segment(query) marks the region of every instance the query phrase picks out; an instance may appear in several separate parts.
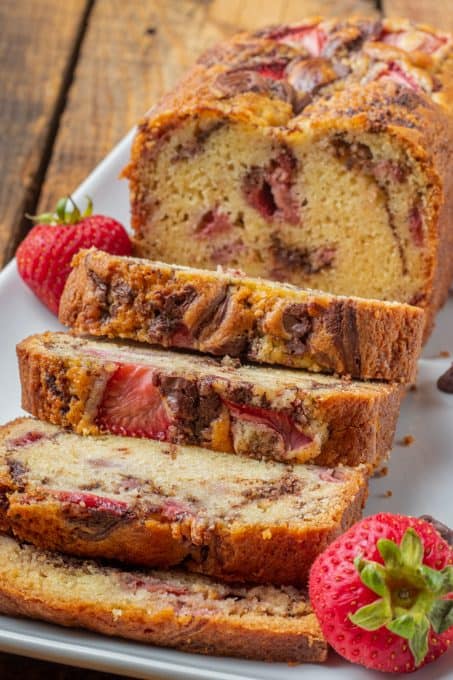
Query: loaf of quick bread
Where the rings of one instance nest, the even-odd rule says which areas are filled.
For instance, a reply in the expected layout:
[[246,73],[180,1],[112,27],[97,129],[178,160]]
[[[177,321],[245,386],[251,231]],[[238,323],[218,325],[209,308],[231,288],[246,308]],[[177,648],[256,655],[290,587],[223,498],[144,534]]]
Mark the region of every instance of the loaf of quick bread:
[[405,20],[360,18],[322,20],[318,18],[241,34],[205,53],[176,89],[155,105],[139,126],[125,175],[129,178],[132,218],[138,255],[180,264],[214,269],[219,265],[241,268],[246,273],[342,294],[401,301],[422,306],[427,310],[426,336],[431,328],[435,312],[445,300],[453,271],[453,231],[450,226],[453,202],[453,175],[449,169],[453,139],[452,36]]
[[203,654],[232,656],[259,660],[289,662],[323,662],[327,655],[327,646],[305,593],[290,587],[226,585],[201,576],[176,571],[140,571],[115,567],[92,561],[81,560],[61,554],[45,552],[0,534],[0,613],[14,616],[23,616],[143,642]]
[[352,381],[303,371],[242,365],[231,360],[220,360],[143,346],[82,338],[62,333],[45,333],[25,339],[17,347],[22,389],[22,406],[34,416],[83,434],[97,434],[103,432],[162,440],[182,444],[195,444],[209,449],[293,463],[311,461],[321,465],[356,465],[364,463],[374,468],[386,458],[391,447],[403,387],[397,384]]
[[40,547],[79,556],[114,559],[125,563],[164,568],[183,563],[189,569],[228,580],[267,583],[301,585],[305,583],[311,563],[326,546],[359,518],[367,493],[366,476],[361,468],[290,465],[148,440],[111,436],[83,437],[33,419],[20,419],[0,428],[0,528]]
[[216,355],[227,355],[261,363],[276,364],[361,378],[408,382],[414,379],[422,340],[424,312],[420,308],[399,303],[338,296],[323,292],[301,289],[291,285],[247,277],[238,272],[200,270],[141,259],[116,256],[93,249],[79,252],[76,256],[60,302],[60,320],[77,333],[135,340],[170,347],[193,349]]

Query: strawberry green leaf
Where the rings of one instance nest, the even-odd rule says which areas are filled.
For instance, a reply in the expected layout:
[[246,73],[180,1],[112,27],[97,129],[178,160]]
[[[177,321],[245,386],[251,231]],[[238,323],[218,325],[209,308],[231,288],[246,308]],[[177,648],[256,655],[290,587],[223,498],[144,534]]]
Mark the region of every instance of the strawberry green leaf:
[[453,592],[453,566],[450,565],[442,569],[441,573],[444,578],[444,585],[443,590],[444,594],[448,593]]
[[368,562],[360,572],[360,577],[363,583],[375,593],[381,596],[390,595],[385,582],[385,569],[377,563],[372,562]]
[[366,560],[360,555],[353,561],[363,583],[381,598],[349,615],[351,622],[360,627],[370,631],[385,627],[392,633],[408,641],[416,666],[422,663],[428,651],[430,625],[436,633],[444,632],[453,626],[453,600],[443,600],[442,597],[453,591],[453,566],[449,565],[440,571],[423,564],[424,548],[421,538],[413,528],[408,528],[404,534],[399,546],[394,541],[387,539],[378,539],[376,546],[385,564]]
[[74,224],[80,221],[81,217],[80,211],[77,205],[74,201],[70,195],[68,199],[71,203],[73,207],[71,211],[65,211],[65,223],[70,224]]
[[54,213],[43,213],[39,215],[31,215],[25,212],[25,216],[29,219],[35,223],[48,224],[52,224],[56,222],[56,219]]
[[93,207],[93,203],[90,197],[87,197],[87,205],[83,216],[77,205],[71,196],[66,196],[58,201],[54,212],[43,213],[35,216],[26,214],[26,216],[35,223],[55,225],[63,224],[68,225],[72,225],[81,221],[82,217],[87,217],[92,215]]
[[55,210],[56,215],[58,218],[58,222],[63,223],[64,223],[65,219],[66,211],[67,209],[68,197],[65,197],[58,200]]
[[441,634],[453,626],[453,600],[437,600],[428,615],[434,630],[437,634]]
[[393,541],[389,539],[379,539],[377,542],[377,548],[384,561],[386,567],[392,568],[401,566],[402,560],[401,551],[398,545]]
[[368,562],[367,560],[363,559],[361,555],[359,555],[355,557],[354,561],[354,565],[358,572],[360,573]]
[[409,614],[403,614],[389,623],[386,628],[395,634],[406,639],[410,639],[415,635],[416,624],[413,616]]
[[428,651],[429,622],[426,616],[423,616],[418,624],[416,623],[414,635],[409,640],[409,646],[414,658],[415,664],[417,667],[421,664]]
[[359,609],[353,614],[349,614],[349,619],[356,625],[369,631],[374,631],[386,625],[391,621],[392,613],[390,603],[385,599],[380,599]]
[[402,561],[405,566],[414,568],[421,564],[424,552],[422,541],[416,532],[412,528],[408,528],[403,536],[400,546]]
[[88,217],[92,215],[93,209],[93,202],[91,198],[92,197],[86,196],[87,205],[82,215],[82,217]]
[[440,593],[443,589],[446,579],[446,575],[439,571],[430,568],[425,565],[420,565],[417,571],[422,577],[425,583],[432,592],[436,593]]

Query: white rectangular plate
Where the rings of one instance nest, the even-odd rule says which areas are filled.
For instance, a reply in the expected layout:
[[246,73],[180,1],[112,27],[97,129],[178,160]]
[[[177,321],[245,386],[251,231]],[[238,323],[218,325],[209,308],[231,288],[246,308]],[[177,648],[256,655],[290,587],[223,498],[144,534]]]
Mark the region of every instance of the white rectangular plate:
[[[30,621],[0,616],[0,649],[34,657],[141,678],[177,680],[188,678],[216,680],[293,680],[301,678],[313,680],[359,680],[382,679],[382,675],[346,663],[332,653],[326,665],[290,667],[284,664],[272,664],[192,655]],[[366,514],[387,511],[416,515],[430,514],[449,525],[453,526],[453,395],[442,394],[436,387],[436,379],[450,366],[450,359],[439,359],[439,351],[448,350],[453,355],[453,296],[439,315],[436,328],[420,362],[417,390],[410,393],[405,400],[399,421],[396,442],[406,435],[412,435],[416,441],[410,446],[395,445],[387,476],[372,480]],[[12,261],[0,275],[0,317],[5,325],[0,337],[0,374],[3,380],[0,395],[0,422],[5,422],[23,413],[20,408],[20,389],[15,354],[15,344],[31,333],[62,328],[57,321],[28,290],[17,274],[16,265]],[[94,200],[96,211],[115,217],[127,225],[129,221],[127,185],[117,177],[128,158],[132,131],[96,169],[73,195],[82,203],[85,195],[90,195]],[[451,653],[417,674],[417,680],[431,680],[453,678]]]

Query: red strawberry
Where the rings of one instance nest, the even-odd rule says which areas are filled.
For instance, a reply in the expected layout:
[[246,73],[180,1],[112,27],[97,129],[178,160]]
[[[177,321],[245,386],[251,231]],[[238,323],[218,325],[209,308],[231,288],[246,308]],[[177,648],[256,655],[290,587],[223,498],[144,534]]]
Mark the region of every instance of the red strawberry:
[[337,652],[348,660],[376,670],[391,672],[410,672],[434,660],[448,650],[453,638],[453,550],[431,523],[422,519],[382,513],[358,522],[329,546],[315,561],[310,572],[309,593],[311,601],[326,639]]
[[[31,219],[37,222],[20,245],[16,254],[18,270],[23,280],[40,300],[53,312],[57,314],[61,295],[67,278],[71,269],[71,259],[81,249],[94,246],[112,254],[127,255],[131,254],[131,242],[123,226],[112,218],[99,215],[92,215],[92,203],[89,199],[85,213],[81,213],[71,198],[67,197],[58,202],[55,213],[46,213]],[[70,203],[73,210],[68,209]]]
[[125,364],[121,364],[114,373],[106,387],[98,414],[97,421],[102,429],[119,435],[151,438],[165,441],[172,420],[166,408],[165,403],[159,390],[154,383],[153,371],[148,367]]

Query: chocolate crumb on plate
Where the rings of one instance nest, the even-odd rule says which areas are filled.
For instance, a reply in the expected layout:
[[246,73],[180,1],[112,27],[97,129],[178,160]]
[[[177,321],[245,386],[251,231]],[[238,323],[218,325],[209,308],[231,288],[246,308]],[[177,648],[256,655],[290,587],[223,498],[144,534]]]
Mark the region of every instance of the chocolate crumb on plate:
[[439,390],[449,394],[453,394],[453,363],[448,370],[440,376],[437,382],[437,386]]
[[381,468],[376,470],[373,475],[374,478],[379,478],[384,477],[388,475],[388,466],[384,466]]
[[411,435],[405,435],[404,437],[396,442],[399,446],[409,446],[411,445],[415,442],[415,438]]

